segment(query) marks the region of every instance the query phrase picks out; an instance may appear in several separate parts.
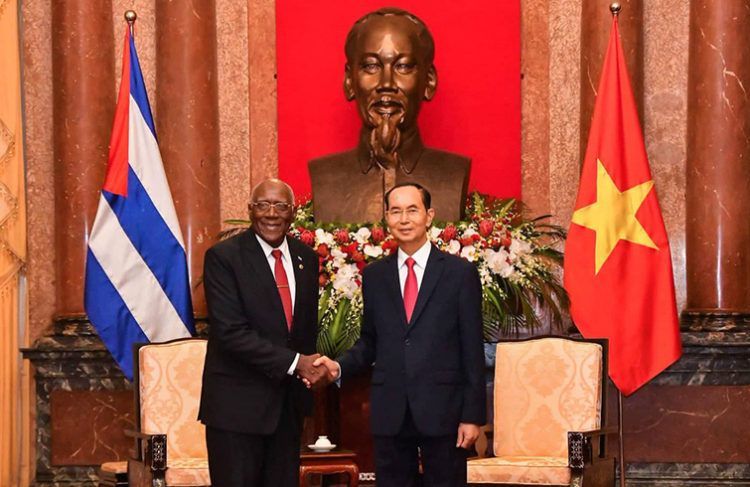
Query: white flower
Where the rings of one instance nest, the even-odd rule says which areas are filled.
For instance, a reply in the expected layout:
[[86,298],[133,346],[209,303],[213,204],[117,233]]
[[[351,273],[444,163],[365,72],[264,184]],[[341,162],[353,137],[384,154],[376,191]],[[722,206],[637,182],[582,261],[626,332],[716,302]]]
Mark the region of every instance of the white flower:
[[334,235],[319,228],[315,232],[315,242],[317,246],[321,244],[325,244],[330,247],[333,247],[335,244]]
[[442,231],[443,230],[439,228],[435,226],[431,227],[429,232],[430,236],[430,239],[434,241],[438,239]]
[[511,259],[515,261],[524,256],[532,252],[532,248],[528,242],[514,238],[513,237],[509,250]]
[[451,240],[448,244],[448,245],[446,249],[447,252],[453,255],[458,255],[461,249],[461,244],[456,240]]
[[331,250],[331,256],[332,256],[334,260],[340,260],[344,259],[345,260],[347,256],[347,254],[337,247],[333,247]]
[[338,269],[332,280],[334,290],[339,293],[350,299],[352,299],[359,289],[356,281],[359,277],[359,271],[355,264],[345,264]]
[[366,227],[362,227],[356,232],[354,236],[356,241],[361,244],[363,244],[367,242],[371,235],[371,231],[367,228]]
[[477,231],[472,227],[468,227],[461,235],[462,238],[469,238],[477,234]]
[[383,255],[384,251],[383,251],[382,247],[373,245],[366,245],[364,248],[364,253],[365,255],[370,257],[377,258]]
[[503,248],[498,251],[495,251],[491,249],[486,249],[484,252],[484,258],[491,272],[504,278],[509,278],[515,271],[514,267],[509,262],[509,254]]
[[460,257],[461,257],[473,263],[477,256],[476,253],[477,249],[472,245],[468,245],[468,246],[463,247],[460,252]]

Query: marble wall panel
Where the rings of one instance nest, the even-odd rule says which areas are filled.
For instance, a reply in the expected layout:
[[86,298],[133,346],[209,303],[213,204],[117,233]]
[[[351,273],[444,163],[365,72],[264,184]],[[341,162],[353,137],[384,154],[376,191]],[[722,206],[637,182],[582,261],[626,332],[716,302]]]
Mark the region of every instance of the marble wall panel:
[[135,429],[135,421],[133,409],[133,391],[71,391],[57,390],[50,393],[51,420],[51,462],[53,466],[94,465],[109,461],[125,461],[129,456],[127,451],[133,447],[133,440],[124,435],[124,429]]
[[278,175],[277,112],[276,107],[277,94],[275,46],[276,42],[275,19],[275,0],[248,0],[248,38],[249,118],[250,181],[253,186],[266,178]]
[[685,257],[685,175],[686,159],[688,44],[689,22],[689,3],[679,0],[663,0],[658,2],[644,2],[644,81],[645,89],[643,126],[647,151],[671,248],[678,310],[684,309],[686,300]]
[[553,221],[566,227],[569,225],[578,186],[580,158],[579,142],[580,138],[580,96],[581,2],[566,0],[549,0],[549,47],[550,51],[549,72],[549,92],[550,96],[549,117],[549,173],[550,211],[554,217]]
[[548,22],[549,11],[548,0],[521,0],[521,148],[522,198],[531,215],[548,214],[550,209],[549,175],[550,127],[550,85],[549,81],[550,65],[550,28]]
[[220,216],[222,221],[232,218],[246,218],[250,191],[250,122],[249,111],[250,107],[248,85],[249,81],[248,68],[250,61],[248,53],[248,3],[231,0],[216,0],[217,33],[218,38],[217,47],[220,160]]
[[[750,463],[750,451],[747,441],[750,436],[750,423],[746,420],[750,415],[750,386],[714,385],[691,386],[685,385],[648,385],[624,400],[625,457],[628,463],[648,462],[653,463],[719,463],[723,464]],[[616,421],[616,415],[612,414],[611,418]]]
[[52,22],[49,2],[22,2],[21,13],[23,78],[25,150],[26,161],[28,254],[27,274],[29,286],[29,316],[28,343],[33,342],[50,329],[56,304],[55,295],[56,272],[55,267],[55,196],[53,140],[52,87]]

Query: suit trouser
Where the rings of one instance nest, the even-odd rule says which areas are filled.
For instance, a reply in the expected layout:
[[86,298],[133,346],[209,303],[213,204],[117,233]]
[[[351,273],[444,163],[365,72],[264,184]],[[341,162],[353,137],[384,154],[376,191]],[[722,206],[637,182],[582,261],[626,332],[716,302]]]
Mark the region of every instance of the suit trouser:
[[218,429],[206,426],[206,436],[211,483],[213,487],[298,487],[300,456],[300,438],[302,427],[302,418],[293,408],[288,395],[284,401],[277,429],[271,435],[256,435]]
[[398,434],[394,436],[374,436],[377,487],[410,487],[419,485],[419,468],[420,452],[423,469],[423,486],[428,487],[458,487],[467,485],[467,471],[466,466],[467,450],[456,447],[458,424],[453,435],[433,437],[420,434],[415,425],[408,405],[404,422]]

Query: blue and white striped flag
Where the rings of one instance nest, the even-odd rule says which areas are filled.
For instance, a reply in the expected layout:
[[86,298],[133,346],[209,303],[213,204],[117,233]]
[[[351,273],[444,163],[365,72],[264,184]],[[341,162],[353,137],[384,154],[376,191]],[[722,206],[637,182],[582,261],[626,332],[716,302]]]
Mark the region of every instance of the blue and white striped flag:
[[96,215],[89,239],[85,280],[85,308],[91,322],[126,376],[133,379],[132,345],[137,342],[159,342],[194,335],[194,328],[189,276],[184,243],[158,147],[153,120],[130,27],[126,29],[121,82],[112,134],[107,172]]

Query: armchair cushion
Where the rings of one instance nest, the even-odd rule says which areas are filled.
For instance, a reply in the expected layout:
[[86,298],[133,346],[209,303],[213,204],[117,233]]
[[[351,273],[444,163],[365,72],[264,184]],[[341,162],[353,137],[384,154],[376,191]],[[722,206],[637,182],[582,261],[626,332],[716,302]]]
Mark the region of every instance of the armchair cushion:
[[202,458],[180,458],[172,460],[168,458],[167,469],[165,474],[166,486],[211,486],[207,458]]
[[599,429],[601,416],[600,405],[602,374],[602,348],[598,343],[578,342],[551,337],[535,340],[516,342],[500,342],[497,347],[494,392],[494,455],[503,458],[521,458],[525,457],[562,458],[567,465],[567,432]]
[[189,340],[170,343],[145,345],[139,349],[139,374],[140,420],[141,431],[147,434],[167,434],[167,458],[169,462],[185,459],[206,458],[205,427],[197,420],[201,389],[201,383],[206,347],[206,340]]
[[503,483],[537,485],[568,485],[571,479],[571,471],[568,465],[568,459],[561,457],[538,457],[516,456],[484,458],[470,461],[467,468],[468,482],[472,484],[490,484]]

